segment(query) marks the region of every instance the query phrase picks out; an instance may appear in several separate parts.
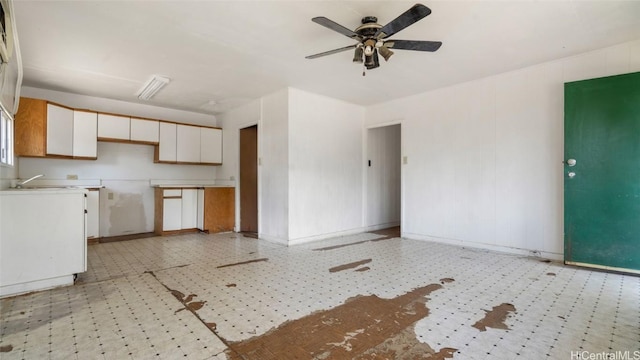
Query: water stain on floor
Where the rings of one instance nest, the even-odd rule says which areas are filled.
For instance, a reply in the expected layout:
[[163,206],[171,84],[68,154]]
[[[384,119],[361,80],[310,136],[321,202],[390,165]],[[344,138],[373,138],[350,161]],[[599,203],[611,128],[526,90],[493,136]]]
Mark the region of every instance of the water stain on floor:
[[516,310],[514,305],[508,303],[504,303],[493,307],[492,310],[484,310],[486,313],[484,318],[478,321],[471,326],[481,331],[485,331],[488,327],[492,328],[497,329],[509,330],[509,327],[504,323],[510,313],[515,312]]
[[249,359],[269,360],[274,359],[412,359],[420,358],[442,359],[451,357],[455,349],[445,348],[436,351],[417,340],[413,327],[415,323],[429,315],[429,310],[426,306],[427,296],[432,292],[443,288],[442,284],[430,284],[394,298],[384,299],[374,295],[365,296],[361,295],[348,299],[343,304],[331,309],[316,312],[302,318],[286,322],[265,334],[242,341],[229,344],[230,348],[225,352],[230,360]]
[[442,278],[441,280],[440,278],[440,283],[444,285],[444,284],[453,282],[456,281],[452,278]]
[[337,266],[330,268],[328,271],[332,273],[346,270],[359,267],[360,266],[368,263],[372,261],[372,259],[366,259],[362,260]]
[[11,345],[0,346],[0,353],[2,353],[11,352],[13,350],[13,346],[10,344]]
[[248,264],[258,262],[268,261],[268,258],[258,258],[260,259],[249,260],[247,261],[234,263],[217,266],[216,268],[222,268],[240,265]]
[[229,283],[231,284],[226,284],[226,287],[232,288],[230,287],[235,287],[238,285],[234,283]]

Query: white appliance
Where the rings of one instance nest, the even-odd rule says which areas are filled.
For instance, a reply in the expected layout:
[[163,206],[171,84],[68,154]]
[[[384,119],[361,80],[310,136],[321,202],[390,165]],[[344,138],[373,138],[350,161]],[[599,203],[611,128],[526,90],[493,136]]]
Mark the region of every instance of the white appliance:
[[40,188],[36,189],[13,189],[0,191],[0,297],[15,295],[74,283],[74,278],[77,273],[86,271],[87,258],[87,245],[85,231],[86,190],[78,188],[73,189],[63,188]]

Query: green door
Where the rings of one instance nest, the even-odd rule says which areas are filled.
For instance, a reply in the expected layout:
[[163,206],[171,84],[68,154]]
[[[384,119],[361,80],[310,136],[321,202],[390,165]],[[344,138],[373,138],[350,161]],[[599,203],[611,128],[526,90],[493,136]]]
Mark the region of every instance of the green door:
[[622,75],[575,82],[565,84],[565,103],[564,228],[564,257],[565,263],[640,273],[640,73]]

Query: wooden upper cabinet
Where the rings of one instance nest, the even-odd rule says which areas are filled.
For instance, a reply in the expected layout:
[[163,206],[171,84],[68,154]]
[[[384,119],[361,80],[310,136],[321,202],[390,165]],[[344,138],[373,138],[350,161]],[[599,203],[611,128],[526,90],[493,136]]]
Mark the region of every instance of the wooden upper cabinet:
[[37,157],[42,157],[46,156],[46,133],[47,127],[46,123],[47,109],[47,102],[43,100],[28,98],[21,98],[18,111],[15,116],[14,139],[14,152],[16,156]]
[[93,112],[95,111],[74,109],[52,103],[48,101],[23,97],[20,102],[20,106],[15,117],[15,135],[14,150],[16,156],[29,157],[59,157],[83,159],[97,159],[97,141],[106,141],[156,145],[154,162],[212,165],[222,165],[222,129],[194,125],[178,124],[172,122]]
[[123,140],[127,141],[130,140],[130,117],[107,114],[100,113],[98,116],[98,140]]
[[26,157],[76,157],[84,159],[95,159],[97,154],[96,133],[96,112],[78,111],[41,100],[21,97],[20,106],[15,119],[15,155]]

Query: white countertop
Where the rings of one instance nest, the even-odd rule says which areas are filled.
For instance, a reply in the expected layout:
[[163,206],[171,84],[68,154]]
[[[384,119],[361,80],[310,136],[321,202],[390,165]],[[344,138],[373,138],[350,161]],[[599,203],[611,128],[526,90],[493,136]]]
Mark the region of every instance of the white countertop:
[[76,187],[26,187],[20,189],[16,188],[12,188],[0,190],[0,195],[30,195],[39,194],[39,195],[79,193],[84,193],[88,191],[88,188]]
[[235,187],[235,180],[227,180],[223,179],[213,180],[204,180],[206,179],[198,180],[159,180],[153,179],[149,181],[150,186],[156,188],[197,188],[220,187]]
[[157,188],[211,188],[234,187],[236,186],[230,185],[208,185],[188,184],[154,184],[156,185],[151,185],[152,187]]

